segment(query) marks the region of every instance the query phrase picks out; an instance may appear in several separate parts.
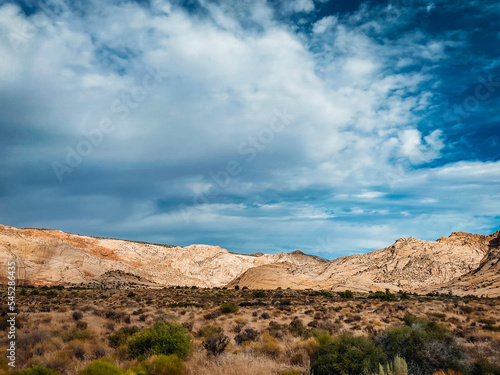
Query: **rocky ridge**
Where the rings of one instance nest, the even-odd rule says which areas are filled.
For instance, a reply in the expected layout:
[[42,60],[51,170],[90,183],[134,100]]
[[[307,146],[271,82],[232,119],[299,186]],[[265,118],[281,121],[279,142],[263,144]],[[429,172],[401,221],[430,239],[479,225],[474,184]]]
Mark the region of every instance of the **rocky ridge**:
[[[392,291],[426,292],[433,291],[480,295],[500,296],[500,231],[488,236],[457,232],[434,241],[425,241],[413,238],[402,238],[387,248],[364,254],[351,255],[330,261],[298,251],[290,253],[268,254],[257,253],[250,255],[236,254],[216,246],[196,245],[181,247],[76,235],[54,230],[30,229],[19,229],[0,225],[0,259],[3,263],[16,258],[18,266],[18,279],[24,282],[37,285],[76,284],[93,287],[158,287],[176,285],[207,287],[236,286],[254,288],[273,289],[277,287],[302,289],[349,290],[365,292],[388,289]],[[3,269],[0,273],[0,283],[7,281]]]

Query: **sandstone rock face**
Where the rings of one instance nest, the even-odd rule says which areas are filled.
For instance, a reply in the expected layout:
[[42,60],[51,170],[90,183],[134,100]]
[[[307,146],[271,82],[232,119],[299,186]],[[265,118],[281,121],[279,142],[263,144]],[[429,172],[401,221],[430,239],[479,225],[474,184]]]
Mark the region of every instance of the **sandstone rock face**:
[[[450,290],[453,294],[460,295],[471,295],[495,297],[500,297],[500,230],[490,236],[484,236],[485,243],[488,243],[488,250],[486,255],[477,268],[460,277],[438,286],[426,288],[426,292],[433,292],[446,293]],[[460,234],[467,236],[468,234]]]
[[[36,285],[79,284],[98,287],[136,287],[140,286],[157,287],[176,285],[206,287],[235,286],[266,289],[283,288],[363,291],[364,292],[388,289],[392,291],[426,292],[433,291],[494,296],[500,296],[500,231],[490,236],[476,235],[461,232],[433,241],[424,241],[413,238],[402,238],[387,248],[364,254],[348,256],[329,261],[297,251],[290,253],[245,255],[232,253],[217,246],[197,245],[179,247],[113,239],[106,239],[70,234],[55,230],[35,229],[19,229],[0,225],[0,263],[5,264],[12,259],[16,259],[18,279],[27,283]],[[7,267],[0,268],[0,283],[6,283]]]
[[[205,287],[224,286],[250,268],[278,262],[288,262],[304,268],[317,263],[323,264],[329,262],[321,258],[298,254],[279,254],[255,256],[235,254],[216,246],[196,245],[185,247],[166,246],[121,240],[97,238],[65,233],[57,230],[27,229],[19,229],[0,225],[0,263],[5,264],[13,258],[17,263],[18,279],[36,285],[74,284],[87,283],[110,271],[121,271],[132,274],[151,282],[163,285],[180,285]],[[0,270],[0,282],[5,283],[7,267]]]
[[[500,296],[500,291],[493,286],[500,284],[499,269],[493,270],[492,264],[498,265],[498,252],[493,252],[491,244],[498,240],[500,231],[490,236],[476,235],[465,233],[453,233],[449,237],[441,238],[436,241],[425,241],[412,238],[402,238],[387,248],[364,254],[347,256],[333,260],[325,267],[310,268],[308,273],[301,272],[296,266],[288,264],[277,264],[250,269],[231,283],[254,288],[273,286],[299,288],[328,289],[336,291],[349,290],[362,292],[392,290],[390,291],[428,292],[431,286],[445,285],[463,275],[479,274],[478,267],[483,268],[488,265],[488,282],[496,280],[487,291],[469,288],[467,293],[462,290],[464,285],[453,284],[452,292],[458,294],[468,294]],[[472,280],[472,276],[468,276],[466,284]],[[487,263],[489,258],[497,259]]]

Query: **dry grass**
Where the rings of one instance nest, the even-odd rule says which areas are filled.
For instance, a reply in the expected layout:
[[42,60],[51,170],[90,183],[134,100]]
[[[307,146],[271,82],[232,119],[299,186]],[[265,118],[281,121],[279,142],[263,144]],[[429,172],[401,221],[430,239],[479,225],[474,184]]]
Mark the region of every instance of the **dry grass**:
[[[500,332],[484,329],[488,324],[496,326],[500,310],[500,299],[457,299],[420,297],[409,300],[385,302],[375,299],[362,299],[348,300],[335,297],[312,296],[308,291],[283,290],[266,292],[267,297],[255,299],[251,290],[193,289],[134,290],[135,296],[127,297],[129,290],[59,290],[57,298],[49,297],[43,289],[39,295],[30,295],[16,297],[19,308],[18,347],[18,369],[38,364],[71,375],[76,374],[93,360],[105,358],[124,369],[136,363],[127,359],[126,348],[110,348],[107,337],[124,326],[150,327],[157,321],[181,323],[193,334],[208,325],[221,327],[231,341],[225,353],[216,359],[208,358],[201,344],[201,339],[195,339],[195,348],[185,364],[187,374],[273,374],[294,369],[306,372],[311,356],[318,344],[315,339],[294,336],[288,329],[293,320],[299,318],[306,330],[314,329],[336,334],[347,331],[357,335],[374,335],[393,325],[402,323],[405,314],[410,313],[436,321],[449,327],[474,358],[485,357],[500,365]],[[205,319],[204,315],[216,311],[225,301],[241,304],[238,312]],[[246,328],[260,332],[260,340],[239,345],[233,339]],[[0,288],[0,297],[4,299],[6,291]],[[5,350],[5,342],[0,340],[0,349]]]

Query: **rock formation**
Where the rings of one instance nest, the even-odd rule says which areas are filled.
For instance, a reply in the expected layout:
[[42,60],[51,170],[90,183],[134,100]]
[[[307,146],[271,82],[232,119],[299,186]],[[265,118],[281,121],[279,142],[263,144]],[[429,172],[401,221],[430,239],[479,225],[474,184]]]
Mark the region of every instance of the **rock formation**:
[[[387,248],[363,254],[347,256],[330,261],[298,251],[290,253],[268,254],[257,253],[250,255],[236,254],[216,246],[196,245],[181,247],[85,236],[44,229],[19,229],[0,225],[0,259],[3,265],[13,258],[17,263],[17,275],[19,282],[38,285],[78,284],[94,287],[159,287],[176,285],[206,287],[236,286],[267,289],[281,288],[365,291],[383,290],[417,292],[424,293],[436,291],[462,295],[466,294],[500,296],[500,231],[488,236],[458,232],[434,241],[425,241],[412,238],[402,238]],[[6,283],[6,267],[0,271],[0,283]]]

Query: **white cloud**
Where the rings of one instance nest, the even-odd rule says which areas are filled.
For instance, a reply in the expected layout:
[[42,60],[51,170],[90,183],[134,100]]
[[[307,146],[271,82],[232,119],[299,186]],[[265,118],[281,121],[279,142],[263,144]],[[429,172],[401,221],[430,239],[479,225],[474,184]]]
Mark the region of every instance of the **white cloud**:
[[401,144],[400,149],[400,154],[409,159],[409,161],[416,164],[430,161],[439,157],[440,155],[440,151],[444,146],[443,142],[440,138],[442,134],[442,130],[436,130],[422,139],[421,133],[415,129],[408,129],[400,132],[398,135],[399,140]]
[[292,0],[288,2],[287,1],[286,6],[290,11],[307,13],[311,12],[315,10],[314,2],[311,0]]
[[339,19],[335,16],[327,16],[323,18],[314,23],[313,28],[314,29],[312,29],[314,33],[319,34],[323,33],[329,28],[337,24],[338,20]]

